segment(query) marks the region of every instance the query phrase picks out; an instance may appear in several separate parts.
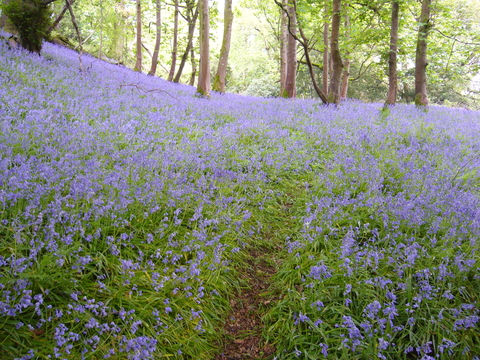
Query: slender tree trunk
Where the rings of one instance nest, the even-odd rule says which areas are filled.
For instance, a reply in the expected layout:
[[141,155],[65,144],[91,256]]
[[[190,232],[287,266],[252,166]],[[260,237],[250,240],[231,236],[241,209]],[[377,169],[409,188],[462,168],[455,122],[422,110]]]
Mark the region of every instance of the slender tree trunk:
[[[104,13],[103,2],[101,2],[100,7],[100,41],[98,54],[98,58],[102,58],[103,54],[102,55],[103,49],[103,33],[104,17]],[[75,0],[72,0],[72,4],[73,2]]]
[[[68,6],[65,4],[58,16],[56,18],[50,26],[48,30],[49,33],[55,29],[61,21],[68,10]],[[72,6],[75,2],[75,0],[71,0],[71,4]],[[6,1],[9,2],[10,0]],[[4,0],[4,4],[5,2],[5,0]],[[3,18],[3,13],[2,16]]]
[[390,105],[395,105],[397,96],[397,55],[398,28],[399,28],[399,0],[392,0],[391,26],[390,39],[389,66],[389,89],[386,100],[385,106]]
[[136,0],[136,63],[134,68],[134,72],[135,71],[141,72],[142,68],[142,47],[141,32],[142,28],[141,9],[141,0]]
[[280,96],[284,96],[286,87],[287,62],[287,54],[288,32],[288,18],[287,13],[282,9],[286,9],[287,5],[287,0],[282,0],[282,7],[280,11],[281,17],[280,47]]
[[[179,83],[185,65],[191,50],[193,49],[193,38],[197,21],[199,8],[193,0],[190,0],[187,4],[187,16],[186,16],[189,28],[188,33],[188,41],[187,46],[184,53],[183,53],[179,67],[174,79],[172,82]],[[193,10],[195,7],[195,11]]]
[[195,81],[197,72],[197,62],[195,58],[195,52],[192,46],[190,53],[192,70],[190,78],[189,83],[190,86],[194,86]]
[[[351,53],[347,52],[345,55],[343,63],[344,65],[343,69],[340,96],[341,99],[346,99],[348,91],[349,79],[350,71],[349,73],[351,61],[349,57]],[[348,13],[348,1],[344,2],[345,16],[345,39],[347,43],[350,41],[351,34],[350,33],[350,19]]]
[[349,82],[349,78],[350,72],[349,73],[350,67],[350,63],[351,63],[350,59],[346,58],[345,57],[344,63],[343,61],[344,65],[342,75],[342,81],[341,86],[340,97],[341,99],[345,99],[347,98]]
[[325,2],[325,9],[324,7],[325,14],[325,18],[323,34],[324,47],[323,56],[323,69],[322,71],[323,93],[326,94],[328,93],[329,73],[329,30],[328,15],[327,17],[328,11],[328,2]]
[[427,81],[426,79],[427,55],[426,57],[427,49],[427,38],[430,28],[430,7],[432,0],[422,0],[422,6],[416,51],[415,72],[415,104],[418,106],[428,106],[428,101],[426,85]]
[[[305,35],[301,26],[298,24],[297,28],[301,38],[298,37],[295,32],[289,34],[295,41],[300,43],[304,50],[305,62],[307,65],[312,82],[314,88],[317,94],[321,99],[323,103],[328,103],[327,98],[318,85],[316,80],[316,76],[313,69],[313,64],[310,57],[309,40]],[[281,3],[277,0],[275,2],[287,16],[287,20],[291,26],[292,20],[290,7],[283,2]],[[293,5],[293,13],[295,18],[297,18],[297,11],[296,2],[295,0],[290,4]],[[287,70],[287,79],[288,77],[288,68]],[[286,87],[285,91],[288,89]]]
[[201,96],[206,97],[210,97],[210,90],[211,86],[210,81],[210,65],[209,42],[209,13],[208,0],[200,0],[200,65],[199,76],[197,86],[197,93]]
[[158,61],[159,50],[161,41],[161,0],[156,0],[156,37],[154,51],[153,53],[151,67],[149,72],[148,75],[153,76],[155,75]]
[[317,94],[321,99],[324,104],[328,104],[328,100],[326,96],[322,91],[318,85],[316,79],[312,63],[310,57],[308,45],[308,40],[304,34],[303,29],[299,26],[298,28],[302,38],[302,42],[301,43],[303,47],[307,65],[308,67],[313,86]]
[[213,90],[223,93],[225,93],[227,68],[231,42],[231,38],[233,22],[234,17],[232,7],[232,0],[225,0],[224,19],[224,30],[222,44],[218,66],[216,75],[215,75],[213,83]]
[[341,4],[341,0],[333,0],[332,28],[331,38],[330,45],[332,57],[333,67],[333,73],[332,78],[330,84],[328,98],[329,102],[336,104],[339,104],[340,100],[340,92],[341,78],[343,67],[342,61],[339,48],[340,15]]
[[79,59],[80,71],[84,71],[81,55],[82,57],[83,49],[83,44],[81,35],[79,27],[71,5],[73,1],[74,0],[65,0],[65,2],[71,17],[72,23],[75,29],[79,43],[79,55],[78,53]]
[[177,56],[178,46],[178,21],[179,15],[178,0],[174,0],[174,26],[172,54],[172,60],[168,78],[168,81],[172,81],[175,73]]
[[296,98],[296,88],[297,54],[297,44],[295,39],[297,26],[296,25],[296,15],[294,7],[294,0],[290,0],[287,5],[287,9],[289,21],[289,33],[287,37],[287,69],[285,89],[284,97],[292,98]]
[[114,41],[112,41],[112,49],[115,55],[115,57],[120,63],[124,63],[124,50],[126,41],[125,36],[126,23],[125,18],[125,0],[120,0],[117,5],[115,11],[117,18],[114,24],[115,24]]

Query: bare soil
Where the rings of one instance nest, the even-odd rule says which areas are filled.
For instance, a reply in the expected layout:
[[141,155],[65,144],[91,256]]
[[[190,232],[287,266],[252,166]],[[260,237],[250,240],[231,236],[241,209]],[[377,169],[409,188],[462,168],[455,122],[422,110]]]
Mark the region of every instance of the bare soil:
[[267,310],[270,304],[274,300],[273,295],[268,293],[270,282],[270,278],[276,273],[276,266],[272,265],[272,261],[267,261],[268,258],[272,259],[272,250],[263,248],[259,249],[252,249],[250,251],[250,257],[247,261],[247,268],[241,269],[241,274],[245,279],[248,286],[240,291],[231,301],[232,311],[224,327],[226,335],[223,350],[216,356],[215,360],[254,360],[271,359],[275,351],[273,346],[264,342],[262,335],[263,325],[261,317]]

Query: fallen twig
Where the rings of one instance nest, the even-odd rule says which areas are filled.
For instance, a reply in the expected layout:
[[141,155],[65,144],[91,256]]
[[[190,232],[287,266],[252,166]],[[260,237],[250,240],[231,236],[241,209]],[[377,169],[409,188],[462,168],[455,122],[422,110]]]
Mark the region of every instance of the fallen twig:
[[156,91],[164,93],[177,100],[180,100],[168,92],[164,90],[160,89],[145,89],[140,86],[136,84],[123,84],[119,86],[122,87],[133,87],[140,91],[147,93],[154,92]]

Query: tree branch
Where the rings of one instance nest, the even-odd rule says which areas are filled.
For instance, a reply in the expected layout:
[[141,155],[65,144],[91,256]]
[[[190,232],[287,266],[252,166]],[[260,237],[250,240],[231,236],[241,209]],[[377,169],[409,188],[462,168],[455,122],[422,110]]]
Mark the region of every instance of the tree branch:
[[445,34],[441,31],[436,28],[432,28],[431,30],[437,31],[439,33],[444,37],[448,38],[455,41],[465,45],[471,45],[480,46],[480,43],[470,42],[464,42],[454,37],[450,36],[449,36]]
[[[71,15],[71,19],[77,34],[79,43],[80,52],[79,53],[79,57],[80,69],[83,73],[84,70],[82,61],[81,56],[83,51],[82,40],[79,28],[70,2],[71,0],[65,0],[67,6],[70,14]],[[51,1],[52,2],[55,0]]]
[[144,92],[145,93],[156,92],[160,92],[164,93],[168,95],[176,100],[180,100],[179,99],[175,97],[168,92],[164,90],[160,89],[145,89],[140,86],[136,84],[121,84],[120,87],[133,87],[140,91]]

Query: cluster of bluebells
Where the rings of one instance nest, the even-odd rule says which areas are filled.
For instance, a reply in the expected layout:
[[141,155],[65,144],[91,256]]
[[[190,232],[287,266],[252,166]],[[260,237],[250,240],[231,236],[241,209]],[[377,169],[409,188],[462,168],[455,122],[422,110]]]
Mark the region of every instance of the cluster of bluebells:
[[[255,215],[275,203],[275,185],[286,179],[298,179],[306,173],[308,201],[299,205],[298,230],[284,243],[291,256],[282,266],[301,282],[280,284],[285,290],[301,284],[303,291],[289,291],[280,305],[295,314],[289,322],[279,321],[281,328],[273,326],[280,343],[291,344],[282,337],[291,336],[290,325],[300,334],[291,349],[279,349],[279,356],[314,351],[316,357],[367,354],[383,359],[402,350],[407,356],[470,356],[480,349],[472,339],[478,328],[478,253],[480,199],[478,194],[480,115],[472,111],[431,108],[427,114],[408,106],[398,106],[385,118],[379,117],[378,106],[349,102],[339,108],[321,106],[317,100],[288,102],[282,99],[265,99],[213,94],[209,101],[195,97],[195,89],[140,74],[84,55],[84,72],[78,72],[78,54],[46,43],[42,58],[0,45],[0,233],[3,240],[0,244],[0,333],[9,349],[19,339],[28,345],[9,355],[13,358],[111,358],[150,359],[164,357],[211,359],[220,312],[229,310],[225,298],[236,283],[234,264],[244,246],[270,224]],[[404,341],[408,331],[419,333],[413,344]],[[313,350],[298,339],[319,345]],[[422,332],[428,326],[435,331]]]
[[[56,358],[116,357],[142,359],[164,356],[211,358],[223,314],[228,308],[227,296],[238,282],[232,264],[249,238],[260,229],[249,209],[252,203],[264,203],[270,195],[257,185],[265,183],[270,168],[279,171],[289,164],[289,154],[278,147],[274,138],[271,144],[252,141],[251,136],[269,123],[257,123],[255,113],[256,103],[251,99],[228,95],[207,101],[196,98],[194,88],[170,83],[83,56],[84,72],[79,71],[77,53],[49,44],[45,45],[43,58],[8,48],[2,43],[0,47],[0,232],[3,240],[0,247],[0,329],[4,345],[11,348],[19,337],[35,355]],[[13,358],[34,356],[18,347],[18,353],[8,354]],[[45,346],[45,338],[49,338],[51,346]],[[268,156],[267,163],[261,162],[262,156]]]
[[[289,289],[302,288],[302,292],[290,291],[283,304],[284,312],[270,314],[273,322],[293,309],[305,309],[307,304],[313,304],[304,315],[310,319],[309,327],[297,326],[296,332],[288,334],[281,320],[276,323],[278,333],[302,338],[305,342],[305,355],[321,356],[321,347],[311,350],[310,343],[321,340],[317,333],[329,333],[327,341],[332,358],[351,358],[361,354],[384,359],[395,359],[401,354],[426,359],[475,358],[480,352],[477,340],[480,323],[478,283],[480,279],[479,243],[480,235],[480,196],[478,191],[480,178],[480,114],[472,111],[431,107],[427,112],[408,106],[397,105],[388,116],[375,115],[365,104],[352,107],[343,106],[332,120],[319,115],[313,117],[316,121],[309,124],[309,134],[320,146],[320,153],[312,167],[317,178],[311,184],[299,235],[286,243],[291,256],[277,278],[277,286]],[[292,269],[298,269],[298,277],[284,276]],[[294,347],[284,350],[288,354],[294,354]],[[298,318],[292,317],[293,326],[299,324]],[[324,304],[320,310],[317,306],[318,302]]]

